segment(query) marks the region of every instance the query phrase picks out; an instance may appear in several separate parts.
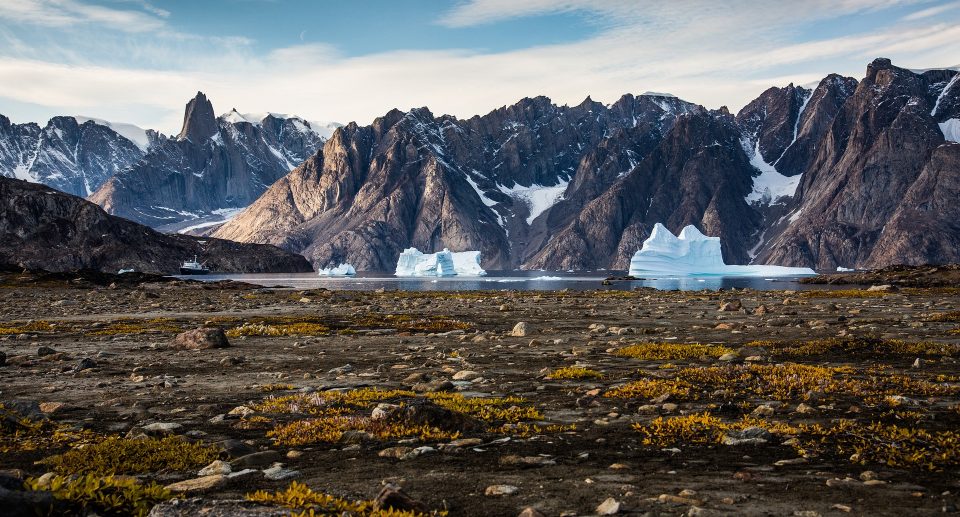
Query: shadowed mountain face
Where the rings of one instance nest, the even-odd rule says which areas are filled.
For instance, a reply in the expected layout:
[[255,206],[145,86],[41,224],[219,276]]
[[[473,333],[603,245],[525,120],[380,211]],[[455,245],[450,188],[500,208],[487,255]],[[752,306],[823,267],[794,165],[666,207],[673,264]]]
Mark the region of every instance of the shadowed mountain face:
[[946,141],[939,123],[960,117],[960,88],[947,88],[957,72],[950,70],[933,70],[919,74],[893,66],[889,60],[877,59],[868,67],[866,76],[844,103],[810,157],[797,193],[784,220],[773,225],[769,234],[776,235],[761,247],[758,261],[788,265],[804,265],[827,269],[839,267],[875,267],[899,263],[910,264],[956,262],[960,257],[960,230],[956,197],[960,180],[960,143]]
[[174,226],[180,223],[213,216],[248,206],[273,183],[317,151],[324,140],[307,122],[295,117],[287,118],[267,113],[262,119],[251,122],[233,111],[219,118],[215,116],[212,104],[201,92],[186,105],[183,127],[178,137],[162,141],[136,163],[118,172],[89,198],[109,212],[154,227]]
[[46,186],[7,178],[0,178],[0,264],[16,264],[26,268],[53,271],[70,271],[85,268],[111,272],[126,268],[148,273],[175,274],[181,262],[196,255],[214,271],[251,273],[272,272],[308,272],[312,269],[301,256],[266,245],[244,244],[216,239],[203,239],[182,235],[165,235],[140,224],[109,215],[96,205],[83,199],[60,192]]
[[[217,237],[277,245],[303,254],[318,267],[349,261],[361,270],[392,270],[402,249],[411,245],[429,253],[444,248],[482,251],[484,267],[566,269],[623,268],[657,221],[675,232],[689,224],[723,239],[723,256],[728,263],[764,263],[825,268],[955,260],[957,234],[950,207],[939,207],[957,190],[956,144],[945,143],[939,124],[957,117],[959,88],[944,92],[955,71],[939,70],[916,74],[879,59],[870,65],[864,82],[830,74],[812,90],[793,86],[769,89],[733,117],[725,108],[714,112],[666,95],[627,95],[608,107],[588,99],[576,107],[557,106],[540,96],[466,120],[434,115],[424,107],[405,113],[394,110],[367,127],[352,124],[337,131],[320,152],[272,186],[258,201],[215,233]],[[935,230],[944,236],[921,236],[920,228]]]
[[163,136],[151,131],[141,132],[141,141],[137,143],[118,133],[103,123],[64,116],[52,118],[43,128],[34,123],[14,124],[0,114],[0,176],[16,178],[42,183],[74,195],[87,196],[102,185],[108,178],[142,158],[149,147],[156,144]]

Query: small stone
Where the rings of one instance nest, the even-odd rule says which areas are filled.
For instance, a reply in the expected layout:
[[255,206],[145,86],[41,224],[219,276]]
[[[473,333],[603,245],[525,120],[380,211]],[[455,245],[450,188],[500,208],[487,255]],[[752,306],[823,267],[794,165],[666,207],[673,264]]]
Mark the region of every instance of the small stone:
[[226,475],[231,473],[232,471],[231,465],[227,462],[222,460],[215,460],[199,471],[198,476],[204,477],[214,475]]
[[291,450],[287,452],[286,457],[289,459],[295,459],[299,458],[303,456],[303,452],[298,450]]
[[378,456],[385,458],[401,459],[408,454],[414,450],[410,447],[400,446],[395,447],[390,447],[382,450],[378,452]]
[[44,402],[39,404],[39,410],[45,414],[53,414],[60,410],[66,406],[66,404],[59,402]]
[[293,478],[300,474],[298,471],[290,469],[283,469],[281,463],[276,463],[269,468],[263,470],[263,473],[266,478],[270,480],[276,481]]
[[483,440],[479,438],[461,438],[450,441],[450,445],[457,447],[470,447],[480,445],[483,443]]
[[869,481],[877,479],[877,474],[873,471],[868,470],[860,473],[859,478],[863,481]]
[[750,415],[757,417],[763,417],[773,415],[775,411],[774,408],[769,405],[764,404],[759,406],[752,411]]
[[510,335],[514,337],[526,337],[532,332],[532,328],[530,328],[526,322],[518,322],[513,328]]
[[500,496],[511,495],[517,492],[519,489],[518,487],[511,485],[500,484],[488,486],[485,490],[485,496]]
[[467,370],[456,372],[452,377],[453,380],[466,381],[471,381],[480,377],[481,375],[479,372]]
[[152,436],[170,435],[183,427],[182,424],[170,422],[157,422],[142,427],[143,431]]
[[94,359],[90,358],[83,358],[78,361],[74,367],[72,371],[78,372],[94,368],[96,368],[98,364]]
[[279,452],[271,450],[256,452],[239,457],[231,462],[231,467],[252,467],[250,468],[263,467],[278,462],[282,457]]
[[245,406],[237,406],[229,411],[226,415],[233,417],[245,417],[255,413],[256,411],[249,407]]
[[596,509],[595,512],[599,515],[614,515],[620,512],[621,503],[617,501],[613,497],[605,499]]
[[223,488],[227,485],[227,476],[220,474],[216,474],[183,481],[171,484],[165,487],[168,491],[185,494],[197,494],[217,490]]
[[631,468],[627,465],[622,463],[613,463],[607,468],[617,470],[623,470]]
[[740,355],[734,352],[729,352],[731,353],[726,353],[720,356],[718,360],[722,362],[733,362],[740,359]]
[[371,415],[371,419],[376,420],[382,420],[387,418],[393,411],[397,410],[400,406],[396,404],[384,403],[379,403],[372,411]]
[[202,327],[197,329],[191,330],[178,334],[171,343],[171,348],[178,350],[198,350],[227,348],[231,346],[223,330],[219,328],[206,327]]
[[42,357],[50,355],[57,353],[54,349],[48,346],[40,346],[37,351],[37,356]]
[[407,512],[419,514],[425,514],[429,513],[429,509],[422,503],[413,499],[408,495],[397,485],[389,482],[374,499],[374,507],[378,510],[393,510],[399,512]]
[[742,302],[738,299],[731,299],[722,301],[718,311],[725,312],[734,312],[739,311],[742,307]]
[[796,413],[803,414],[810,414],[816,412],[815,408],[804,403],[800,403],[795,410]]
[[869,292],[897,292],[900,290],[895,286],[887,284],[877,285],[871,286],[866,290]]
[[456,391],[456,386],[448,380],[442,379],[438,379],[428,383],[420,383],[413,386],[412,390],[416,392],[441,392]]
[[544,513],[535,508],[531,507],[526,507],[519,513],[517,517],[546,517]]
[[333,368],[328,371],[329,374],[340,375],[351,372],[355,368],[350,364],[346,364],[339,367]]
[[846,513],[850,513],[852,511],[852,507],[837,503],[839,504],[833,504],[830,508],[835,509]]

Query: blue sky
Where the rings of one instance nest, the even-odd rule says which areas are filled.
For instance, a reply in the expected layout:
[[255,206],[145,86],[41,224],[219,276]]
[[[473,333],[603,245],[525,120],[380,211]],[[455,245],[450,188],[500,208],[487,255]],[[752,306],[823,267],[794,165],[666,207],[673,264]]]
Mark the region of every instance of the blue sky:
[[481,114],[526,96],[547,95],[559,103],[576,104],[588,95],[608,104],[627,92],[666,91],[713,108],[726,105],[735,110],[770,86],[814,82],[832,71],[859,78],[873,57],[891,57],[900,67],[925,68],[960,65],[960,0],[803,0],[794,2],[686,0],[672,2],[632,0],[405,0],[383,1],[255,0],[0,0],[0,112],[19,122],[41,121],[57,114],[80,114],[141,125],[170,133],[178,131],[184,103],[199,89],[208,94],[218,111],[294,113],[313,120],[368,123],[390,109],[422,106],[463,117]]

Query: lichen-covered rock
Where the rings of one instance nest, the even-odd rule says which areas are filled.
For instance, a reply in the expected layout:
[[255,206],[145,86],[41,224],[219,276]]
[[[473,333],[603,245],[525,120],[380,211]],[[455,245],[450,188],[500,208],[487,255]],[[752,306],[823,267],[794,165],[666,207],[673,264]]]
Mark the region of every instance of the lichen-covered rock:
[[177,335],[171,344],[171,348],[181,350],[193,350],[216,349],[227,348],[231,346],[223,330],[219,328],[204,327],[184,332]]

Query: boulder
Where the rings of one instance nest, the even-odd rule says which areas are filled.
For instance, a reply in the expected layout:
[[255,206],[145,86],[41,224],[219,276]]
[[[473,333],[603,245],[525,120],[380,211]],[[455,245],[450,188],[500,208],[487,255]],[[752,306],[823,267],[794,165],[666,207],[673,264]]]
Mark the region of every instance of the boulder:
[[181,350],[193,350],[216,349],[228,348],[230,345],[223,330],[219,328],[204,327],[192,330],[178,334],[174,339],[170,348]]

